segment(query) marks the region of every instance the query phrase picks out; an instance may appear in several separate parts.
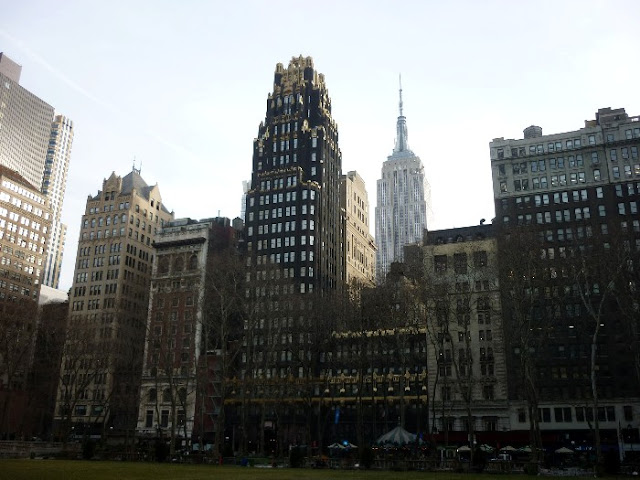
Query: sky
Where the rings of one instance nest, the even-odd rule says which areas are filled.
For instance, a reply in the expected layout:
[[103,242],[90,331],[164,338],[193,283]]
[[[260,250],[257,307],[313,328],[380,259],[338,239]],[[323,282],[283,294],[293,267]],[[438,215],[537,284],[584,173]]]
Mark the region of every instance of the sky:
[[272,91],[275,66],[300,55],[313,57],[316,70],[324,74],[339,132],[343,172],[356,170],[366,182],[370,207],[370,227],[373,235],[376,186],[383,162],[393,151],[398,110],[398,78],[401,73],[409,146],[422,159],[432,190],[433,230],[473,225],[495,216],[488,142],[495,138],[523,138],[522,130],[531,124],[542,126],[544,135],[578,129],[602,107],[625,108],[630,115],[640,115],[638,47],[640,43],[640,4],[637,0],[523,1],[416,1],[328,0],[321,2],[279,1],[113,0],[105,3],[91,0],[0,0],[0,50],[23,67],[20,84],[73,120],[75,134],[62,219],[68,228],[60,289],[71,288],[80,224],[88,195],[95,195],[112,171],[124,177],[135,164],[149,185],[158,184],[163,202],[178,218],[237,217],[241,211],[242,181],[251,179],[253,141],[265,116],[267,94]]

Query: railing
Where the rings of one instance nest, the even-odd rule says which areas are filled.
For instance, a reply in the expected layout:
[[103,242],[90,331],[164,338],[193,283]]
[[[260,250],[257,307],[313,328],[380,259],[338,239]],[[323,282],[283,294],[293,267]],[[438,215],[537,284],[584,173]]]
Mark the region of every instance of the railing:
[[[59,453],[63,450],[63,444],[60,442],[23,441],[0,441],[0,458],[22,458],[32,456],[44,456]],[[78,449],[77,443],[72,445],[67,445],[68,449]]]

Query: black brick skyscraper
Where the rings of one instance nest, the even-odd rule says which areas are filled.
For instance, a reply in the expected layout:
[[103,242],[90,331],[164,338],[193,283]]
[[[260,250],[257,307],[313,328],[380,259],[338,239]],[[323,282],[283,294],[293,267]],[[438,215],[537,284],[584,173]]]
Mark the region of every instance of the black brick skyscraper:
[[343,275],[342,218],[339,201],[339,181],[341,173],[341,155],[338,146],[337,126],[331,116],[331,103],[323,75],[317,72],[310,57],[298,57],[291,60],[287,68],[277,63],[274,78],[273,92],[268,96],[265,122],[260,124],[258,135],[254,142],[252,183],[246,197],[246,220],[251,278],[255,295],[268,297],[275,294],[285,299],[286,295],[330,291],[341,287]]

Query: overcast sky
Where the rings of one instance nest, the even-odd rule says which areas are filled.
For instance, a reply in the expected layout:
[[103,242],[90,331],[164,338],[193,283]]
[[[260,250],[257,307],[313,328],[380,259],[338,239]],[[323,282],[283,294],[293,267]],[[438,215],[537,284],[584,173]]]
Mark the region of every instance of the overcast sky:
[[63,218],[69,227],[61,283],[63,290],[71,287],[80,221],[88,195],[95,195],[112,171],[123,176],[131,171],[134,157],[148,184],[158,183],[165,205],[179,217],[203,218],[220,215],[232,218],[239,215],[243,180],[250,180],[253,140],[264,117],[276,63],[287,65],[292,56],[312,56],[317,70],[324,73],[339,131],[339,143],[343,156],[343,171],[357,170],[365,180],[369,196],[372,234],[377,181],[383,161],[393,150],[398,109],[398,76],[401,72],[410,148],[423,160],[431,187],[436,229],[466,226],[494,218],[488,143],[495,137],[522,138],[522,129],[534,123],[546,134],[578,129],[601,107],[625,107],[630,115],[640,115],[640,65],[638,61],[640,1],[383,1],[176,1],[0,0],[0,50],[23,66],[21,84],[74,121],[75,133]]

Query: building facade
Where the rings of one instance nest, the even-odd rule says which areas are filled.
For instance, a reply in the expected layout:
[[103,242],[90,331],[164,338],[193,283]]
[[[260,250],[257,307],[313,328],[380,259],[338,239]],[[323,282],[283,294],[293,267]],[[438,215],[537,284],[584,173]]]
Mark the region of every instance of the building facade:
[[43,274],[47,244],[51,229],[52,215],[49,199],[17,173],[4,166],[0,166],[0,264],[0,300],[17,301],[21,299],[37,301]]
[[404,246],[422,241],[423,231],[427,228],[432,216],[430,186],[426,177],[422,161],[409,149],[406,122],[406,118],[403,114],[402,88],[400,88],[399,116],[397,122],[396,145],[392,153],[383,164],[380,178],[377,183],[377,204],[375,212],[375,240],[377,244],[376,277],[378,284],[383,282],[392,262],[403,262]]
[[344,245],[346,257],[345,262],[345,280],[347,284],[357,283],[367,286],[375,286],[375,276],[376,246],[369,229],[369,207],[368,196],[364,181],[356,171],[351,171],[341,177],[341,195],[342,207],[345,217],[344,222],[345,226],[344,230],[345,234]]
[[412,245],[406,248],[406,266],[424,288],[422,297],[426,311],[428,344],[427,349],[427,363],[429,367],[428,388],[433,406],[432,428],[438,432],[438,441],[468,443],[471,435],[477,443],[494,444],[502,440],[501,432],[510,429],[510,413],[508,401],[507,376],[502,323],[497,242],[492,225],[479,225],[468,227],[425,232],[424,245]]
[[221,380],[215,367],[219,349],[210,344],[210,316],[207,311],[207,292],[211,285],[211,276],[217,274],[212,257],[223,252],[236,252],[239,233],[225,217],[201,220],[181,219],[166,223],[154,243],[156,252],[151,283],[151,288],[137,430],[139,436],[146,439],[162,437],[178,439],[185,444],[193,439],[195,443],[211,442],[218,427],[216,422],[221,406],[218,391]]
[[311,57],[298,57],[292,59],[286,69],[281,63],[276,66],[273,92],[268,95],[265,121],[259,127],[258,137],[254,141],[253,170],[246,208],[247,240],[253,280],[263,282],[260,295],[267,284],[265,273],[268,265],[276,265],[287,285],[280,293],[312,293],[319,290],[334,291],[342,285],[344,264],[342,223],[340,208],[339,185],[341,173],[341,155],[338,145],[337,125],[331,115],[331,103],[323,75],[315,70]]
[[18,84],[22,68],[0,51],[0,164],[16,171],[30,183],[50,198],[52,213],[52,227],[48,237],[47,252],[44,271],[43,284],[54,288],[58,287],[63,250],[66,236],[66,226],[60,222],[66,186],[67,176],[73,138],[73,122],[60,114],[54,118],[54,108]]
[[[640,188],[640,118],[628,116],[624,109],[603,108],[597,111],[595,120],[586,121],[583,128],[545,136],[537,125],[524,129],[524,139],[494,139],[490,145],[497,227],[503,268],[500,276],[505,317],[505,340],[509,370],[509,394],[513,403],[522,402],[513,428],[527,428],[530,422],[536,422],[549,438],[559,438],[579,444],[587,440],[593,421],[599,423],[602,443],[628,450],[638,439],[638,369],[636,296],[634,288],[640,243],[640,218],[638,211]],[[622,437],[633,439],[618,446]],[[531,404],[535,407],[531,419]]]
[[96,196],[88,196],[85,213],[82,217],[75,272],[70,301],[68,330],[69,334],[64,346],[55,417],[59,435],[81,435],[91,428],[91,434],[109,432],[125,435],[134,431],[137,418],[138,393],[142,364],[152,266],[155,253],[153,243],[164,223],[172,219],[173,214],[165,207],[157,185],[148,186],[137,169],[122,177],[113,174],[103,181],[102,189]]
[[0,53],[0,164],[5,166],[17,172],[32,185],[38,188],[42,185],[48,146],[54,114],[54,108],[42,100],[19,84],[21,67],[7,57],[4,53]]
[[66,187],[67,177],[73,140],[73,122],[65,116],[57,115],[52,123],[45,164],[44,174],[42,184],[42,193],[50,197],[53,219],[52,228],[47,247],[47,256],[44,273],[43,284],[53,288],[58,288],[67,227],[61,221],[62,211]]
[[29,412],[27,408],[26,385],[27,376],[32,362],[38,319],[38,304],[47,240],[51,226],[51,211],[47,197],[41,194],[38,189],[13,170],[0,165],[0,329],[3,347],[0,357],[0,434],[8,436],[19,434],[29,428],[25,422],[25,417]]

